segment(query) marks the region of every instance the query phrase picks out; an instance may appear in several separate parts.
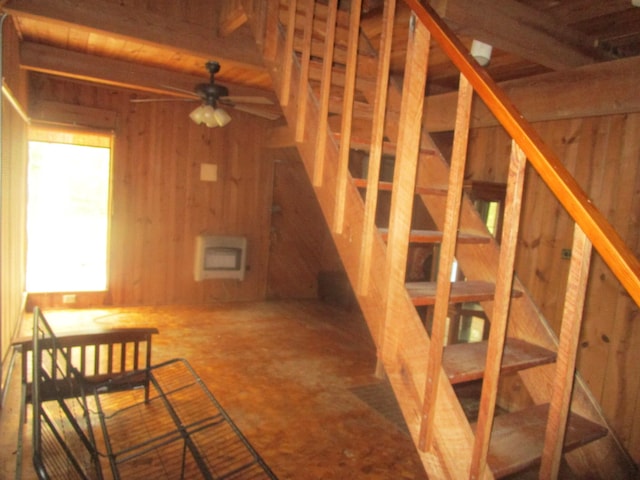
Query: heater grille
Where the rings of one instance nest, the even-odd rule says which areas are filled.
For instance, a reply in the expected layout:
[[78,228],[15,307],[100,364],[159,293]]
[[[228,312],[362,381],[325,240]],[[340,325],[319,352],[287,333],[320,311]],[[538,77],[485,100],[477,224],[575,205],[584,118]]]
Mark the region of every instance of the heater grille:
[[237,236],[226,236],[200,235],[196,237],[196,250],[194,276],[196,281],[200,281],[208,279],[230,279],[243,280],[246,267],[246,254],[247,242],[245,237]]

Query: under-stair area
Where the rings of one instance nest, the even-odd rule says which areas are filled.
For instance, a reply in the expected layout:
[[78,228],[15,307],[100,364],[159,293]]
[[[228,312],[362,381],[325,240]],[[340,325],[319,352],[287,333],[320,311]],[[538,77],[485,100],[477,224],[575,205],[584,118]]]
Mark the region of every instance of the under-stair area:
[[[378,372],[389,379],[429,478],[501,478],[526,472],[540,478],[557,478],[561,468],[570,470],[575,478],[635,478],[636,467],[606,423],[599,406],[574,370],[592,246],[600,254],[636,303],[640,303],[640,268],[637,260],[557,158],[431,8],[413,0],[384,2],[382,22],[376,25],[360,15],[361,0],[349,1],[350,11],[339,7],[337,0],[272,2],[265,10],[255,2],[245,2],[271,72],[288,125],[289,141],[299,152],[378,351]],[[528,161],[576,222],[560,336],[556,336],[514,273],[525,169]],[[479,96],[513,139],[505,199],[500,204],[500,235],[494,238],[472,200],[464,175],[473,95]],[[460,70],[455,129],[448,156],[423,126],[426,78],[429,73],[429,52],[434,43]],[[532,408],[510,412],[500,407],[500,383],[504,377],[517,373],[532,400]],[[430,278],[406,282],[410,251],[426,246],[435,254]],[[477,418],[470,423],[455,392],[461,385],[481,380]],[[472,342],[454,330],[460,319],[479,321],[481,333]],[[403,80],[390,73],[390,64],[400,44],[406,45]],[[261,36],[260,21],[279,22],[274,36]],[[353,152],[365,152],[366,168],[353,168]],[[391,159],[393,173],[381,178],[383,159]],[[407,36],[400,39],[393,27],[405,21]],[[416,218],[428,218],[428,224],[416,225]]]

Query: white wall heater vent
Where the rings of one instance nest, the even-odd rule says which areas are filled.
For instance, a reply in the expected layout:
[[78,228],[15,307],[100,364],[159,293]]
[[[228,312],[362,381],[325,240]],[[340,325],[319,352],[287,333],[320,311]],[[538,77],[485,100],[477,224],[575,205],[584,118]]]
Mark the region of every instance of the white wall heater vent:
[[246,237],[229,236],[200,235],[196,237],[196,247],[194,277],[196,281],[201,281],[207,279],[230,279],[243,280],[246,268],[246,256],[247,242]]

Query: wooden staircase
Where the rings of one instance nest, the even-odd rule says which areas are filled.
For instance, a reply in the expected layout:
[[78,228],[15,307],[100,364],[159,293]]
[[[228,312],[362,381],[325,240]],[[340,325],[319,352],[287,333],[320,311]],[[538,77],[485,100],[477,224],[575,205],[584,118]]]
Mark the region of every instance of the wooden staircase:
[[[396,1],[386,0],[379,46],[368,44],[360,29],[361,0],[350,1],[351,12],[339,10],[337,0],[319,3],[313,0],[243,1],[272,75],[292,136],[306,168],[378,351],[380,367],[391,383],[429,478],[500,478],[539,467],[539,478],[557,478],[561,465],[578,478],[632,478],[638,472],[610,430],[582,380],[573,374],[592,243],[636,301],[640,305],[640,265],[574,180],[484,72],[471,61],[461,45],[433,11],[414,0],[404,1],[411,9],[404,82],[401,88],[388,78]],[[526,161],[530,161],[576,222],[562,329],[558,340],[513,272]],[[466,194],[463,181],[472,95],[479,95],[513,138],[501,240],[495,242]],[[448,162],[421,125],[430,43],[435,41],[461,71],[452,155]],[[479,342],[447,344],[447,326],[452,304],[479,303],[490,325],[488,338]],[[405,282],[409,246],[424,243],[440,245],[436,282]],[[529,409],[495,415],[500,376],[517,372],[535,404]],[[481,379],[483,384],[477,421],[469,423],[452,385]],[[351,149],[366,149],[369,153],[368,178],[354,178],[348,169]],[[415,201],[426,207],[438,231],[411,229]],[[391,190],[389,228],[379,229],[375,223],[380,191]],[[395,156],[393,182],[382,182],[379,175],[382,154]],[[452,282],[450,272],[455,261],[463,269],[465,282]],[[361,140],[362,111],[369,116],[370,139]],[[416,309],[430,306],[429,329]]]

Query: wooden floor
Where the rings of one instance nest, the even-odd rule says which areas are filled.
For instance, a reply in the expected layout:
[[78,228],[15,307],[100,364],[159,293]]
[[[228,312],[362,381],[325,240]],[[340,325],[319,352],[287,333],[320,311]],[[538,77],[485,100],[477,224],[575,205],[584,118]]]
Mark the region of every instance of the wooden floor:
[[[184,307],[50,311],[44,313],[55,329],[70,328],[93,323],[110,326],[156,326],[161,333],[154,339],[153,363],[176,357],[187,358],[237,424],[280,479],[426,479],[413,445],[389,402],[385,387],[374,376],[375,352],[364,322],[358,315],[321,302],[278,302],[221,304],[204,308]],[[15,366],[8,396],[0,414],[0,479],[15,478],[19,404],[18,364]],[[31,465],[29,423],[24,428],[22,479],[35,478]]]

